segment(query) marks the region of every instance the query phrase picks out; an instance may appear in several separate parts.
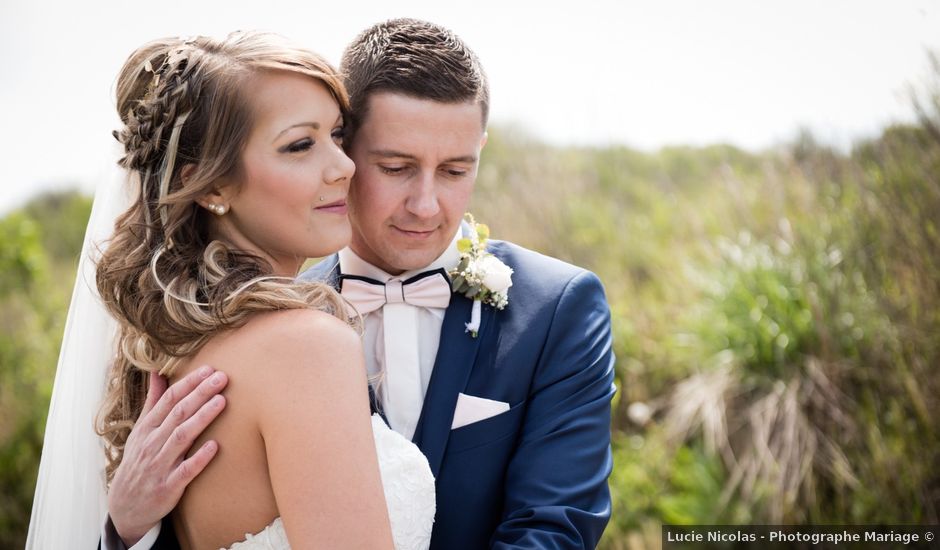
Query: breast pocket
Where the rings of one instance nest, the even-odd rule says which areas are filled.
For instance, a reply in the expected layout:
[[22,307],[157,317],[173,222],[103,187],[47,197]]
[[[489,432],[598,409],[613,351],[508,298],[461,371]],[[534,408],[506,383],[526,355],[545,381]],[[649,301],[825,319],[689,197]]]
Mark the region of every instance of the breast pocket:
[[458,453],[507,439],[516,434],[519,429],[525,408],[525,401],[514,406],[507,411],[492,417],[452,430],[449,437],[447,447],[447,454]]

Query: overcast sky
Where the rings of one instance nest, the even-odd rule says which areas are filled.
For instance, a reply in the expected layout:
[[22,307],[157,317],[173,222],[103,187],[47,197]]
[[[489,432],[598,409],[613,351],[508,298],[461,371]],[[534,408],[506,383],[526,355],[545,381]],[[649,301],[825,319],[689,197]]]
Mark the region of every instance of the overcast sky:
[[389,17],[408,16],[436,21],[457,31],[479,55],[491,79],[493,123],[518,123],[536,137],[555,144],[622,144],[650,151],[669,144],[731,143],[755,151],[790,139],[801,126],[812,129],[822,141],[845,147],[855,139],[876,134],[886,123],[912,118],[904,87],[925,77],[927,48],[940,52],[940,0],[788,0],[784,1],[714,0],[515,2],[510,0],[465,2],[361,0],[351,2],[281,1],[138,1],[54,2],[1,0],[0,17],[0,213],[8,210],[43,188],[77,184],[89,190],[110,172],[117,153],[110,131],[117,127],[112,85],[123,60],[137,45],[160,36],[205,34],[221,36],[234,29],[261,29],[282,33],[337,62],[344,45],[366,26]]

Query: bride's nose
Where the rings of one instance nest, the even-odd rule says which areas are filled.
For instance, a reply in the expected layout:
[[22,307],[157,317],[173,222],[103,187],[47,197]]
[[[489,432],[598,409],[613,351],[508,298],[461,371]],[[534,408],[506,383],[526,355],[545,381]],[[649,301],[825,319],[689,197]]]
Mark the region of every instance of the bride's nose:
[[340,147],[333,148],[333,156],[329,165],[324,175],[325,183],[330,184],[340,183],[344,181],[348,184],[355,172],[355,164],[345,153]]

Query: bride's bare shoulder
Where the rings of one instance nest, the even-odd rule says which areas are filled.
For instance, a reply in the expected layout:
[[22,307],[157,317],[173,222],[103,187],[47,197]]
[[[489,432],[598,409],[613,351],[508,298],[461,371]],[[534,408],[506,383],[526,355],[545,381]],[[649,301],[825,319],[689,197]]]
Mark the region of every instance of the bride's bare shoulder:
[[313,377],[323,382],[324,371],[359,371],[354,374],[364,376],[364,362],[360,338],[357,332],[345,322],[325,312],[309,309],[291,309],[256,315],[244,326],[212,339],[199,355],[196,364],[209,364],[227,373],[232,381],[253,384],[262,384],[266,387],[288,385],[293,382],[304,383],[299,379]]
[[234,332],[233,336],[253,340],[269,340],[280,345],[289,344],[304,346],[311,345],[315,346],[329,344],[333,338],[339,338],[343,340],[354,339],[358,341],[358,335],[349,324],[328,313],[313,309],[290,309],[259,314],[254,316],[248,323]]
[[302,355],[312,352],[333,354],[345,351],[361,351],[361,344],[358,334],[346,323],[334,316],[318,310],[308,309],[292,309],[260,314],[251,319],[247,324],[232,332],[229,338],[240,340],[240,346],[261,353],[265,350],[277,350],[279,357],[293,353]]
[[[334,410],[368,411],[368,396],[366,370],[360,337],[348,324],[331,315],[316,310],[287,310],[260,315],[230,336],[239,339],[229,378],[231,389],[240,388],[250,394],[245,398],[256,406],[254,413],[264,434],[281,434],[293,428],[282,419],[292,417],[298,426],[307,426],[327,418],[338,425],[344,422],[342,417],[333,418]],[[338,396],[342,396],[343,405],[335,405]]]

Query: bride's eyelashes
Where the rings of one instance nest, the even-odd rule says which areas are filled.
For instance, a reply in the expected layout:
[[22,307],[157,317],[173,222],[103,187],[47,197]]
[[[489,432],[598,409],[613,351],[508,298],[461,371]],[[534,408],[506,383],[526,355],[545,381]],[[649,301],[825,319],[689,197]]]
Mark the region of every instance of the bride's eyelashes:
[[340,126],[335,128],[334,128],[331,134],[332,139],[339,145],[343,143],[345,136],[346,131],[344,126]]
[[315,143],[313,139],[309,138],[304,138],[293,142],[280,148],[278,152],[285,153],[297,153],[306,151],[312,148]]
[[[316,144],[315,140],[309,137],[304,137],[280,148],[278,152],[287,153],[298,153],[308,151]],[[340,126],[331,130],[331,138],[337,145],[341,145],[345,136],[345,128]]]

